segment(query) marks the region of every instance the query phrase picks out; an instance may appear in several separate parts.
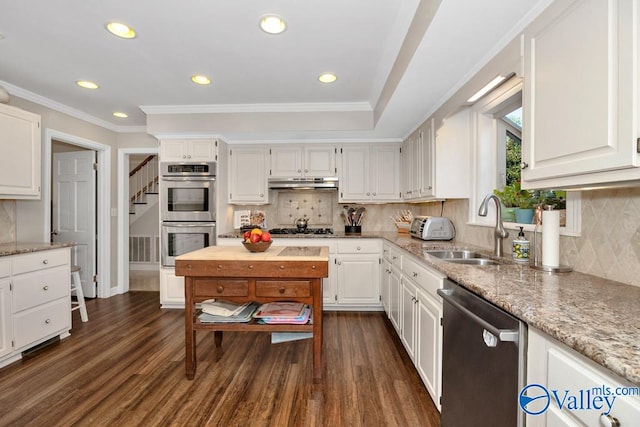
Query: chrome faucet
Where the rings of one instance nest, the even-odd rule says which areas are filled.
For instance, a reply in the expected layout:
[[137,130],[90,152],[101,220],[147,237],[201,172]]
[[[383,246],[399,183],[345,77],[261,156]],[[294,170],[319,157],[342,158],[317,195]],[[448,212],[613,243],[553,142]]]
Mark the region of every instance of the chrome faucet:
[[494,200],[497,208],[496,221],[496,225],[494,233],[495,237],[494,246],[494,254],[498,257],[502,257],[503,253],[502,246],[502,239],[506,238],[510,235],[504,228],[502,220],[501,207],[500,201],[498,197],[494,194],[490,194],[485,197],[480,206],[478,213],[478,215],[485,217],[488,213],[488,208],[489,200]]

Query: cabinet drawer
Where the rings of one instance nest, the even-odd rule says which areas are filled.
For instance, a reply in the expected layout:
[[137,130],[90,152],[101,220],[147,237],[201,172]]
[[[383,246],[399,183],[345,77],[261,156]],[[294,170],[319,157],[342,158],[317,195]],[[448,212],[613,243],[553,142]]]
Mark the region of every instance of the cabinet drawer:
[[11,272],[11,261],[8,259],[3,259],[5,260],[0,260],[0,278],[6,277],[10,276]]
[[346,239],[338,242],[337,246],[339,253],[380,253],[380,242],[376,239],[361,239]]
[[27,310],[20,313],[13,318],[14,342],[15,350],[35,342],[50,335],[61,331],[70,329],[70,321],[71,317],[70,304],[68,298],[63,298],[33,309]]
[[238,297],[249,296],[249,281],[245,279],[204,279],[195,278],[194,297]]
[[41,271],[15,276],[13,280],[13,306],[14,312],[17,312],[70,295],[70,273],[67,265]]
[[52,250],[40,251],[28,254],[16,256],[12,259],[13,269],[13,273],[14,275],[62,265],[69,263],[69,249],[61,249],[59,250]]
[[[568,390],[568,395],[575,396],[580,396],[580,391],[585,390],[593,396],[597,395],[602,398],[614,399],[610,415],[618,419],[621,426],[634,425],[640,418],[640,400],[637,395],[616,395],[617,390],[622,391],[619,387],[636,387],[630,383],[624,384],[615,380],[608,374],[600,374],[601,367],[593,367],[588,363],[584,363],[578,358],[558,348],[550,348],[548,352],[548,390],[561,390],[560,396],[564,396],[565,390]],[[563,410],[562,412],[581,421],[587,425],[599,425],[600,414],[608,409],[608,405],[602,400],[604,407],[600,410]]]
[[444,287],[443,286],[443,281],[445,277],[438,272],[433,271],[425,267],[420,265],[409,256],[402,255],[402,271],[404,276],[412,280],[421,287],[439,300],[440,298],[437,294],[437,289]]
[[311,288],[311,282],[303,280],[299,281],[258,280],[256,283],[256,297],[263,297],[309,297],[312,295]]

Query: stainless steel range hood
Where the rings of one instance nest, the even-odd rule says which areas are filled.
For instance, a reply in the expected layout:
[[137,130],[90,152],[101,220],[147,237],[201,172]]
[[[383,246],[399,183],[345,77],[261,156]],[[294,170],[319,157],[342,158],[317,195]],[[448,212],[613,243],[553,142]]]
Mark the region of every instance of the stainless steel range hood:
[[327,177],[325,178],[287,178],[289,179],[277,178],[269,179],[268,183],[270,189],[293,190],[332,190],[338,188],[338,177]]

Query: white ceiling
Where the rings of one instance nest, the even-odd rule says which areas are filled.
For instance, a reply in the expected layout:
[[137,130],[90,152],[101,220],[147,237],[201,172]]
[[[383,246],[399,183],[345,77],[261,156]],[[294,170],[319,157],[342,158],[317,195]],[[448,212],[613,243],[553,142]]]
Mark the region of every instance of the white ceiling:
[[[48,104],[117,131],[139,130],[147,121],[140,106],[173,108],[211,106],[220,111],[280,111],[304,105],[307,110],[353,109],[356,105],[373,113],[421,0],[327,0],[320,2],[293,0],[239,0],[229,1],[197,0],[114,0],[104,1],[32,0],[0,0],[0,82],[12,95]],[[350,131],[233,132],[227,140],[315,139],[399,139],[406,136],[520,31],[546,0],[443,0],[414,56],[402,76],[374,128]],[[261,16],[273,12],[285,18],[289,28],[280,35],[268,35],[257,27]],[[109,34],[103,26],[110,20],[118,20],[134,27],[139,36],[130,41]],[[316,76],[328,70],[339,75],[336,83],[329,85],[319,83]],[[199,87],[189,80],[192,74],[210,75],[213,84]],[[75,86],[75,80],[93,80],[101,86],[92,92]],[[112,111],[126,111],[128,119],[113,118]],[[422,0],[437,5],[437,0]]]

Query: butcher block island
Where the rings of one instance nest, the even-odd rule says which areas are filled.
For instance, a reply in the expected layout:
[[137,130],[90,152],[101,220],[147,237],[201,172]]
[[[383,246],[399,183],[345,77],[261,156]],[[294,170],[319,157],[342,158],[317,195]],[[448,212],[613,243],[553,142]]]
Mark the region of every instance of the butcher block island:
[[[185,277],[185,370],[187,378],[193,379],[196,371],[196,344],[195,335],[198,330],[213,331],[215,335],[215,346],[221,348],[223,331],[305,332],[313,332],[313,382],[321,382],[322,376],[322,279],[328,276],[329,247],[288,247],[272,246],[264,252],[252,253],[241,247],[227,247],[211,246],[176,257],[175,274]],[[292,324],[258,324],[253,320],[248,323],[203,323],[199,321],[196,304],[209,299],[218,299],[235,302],[246,302],[251,301],[262,303],[281,301],[291,301],[312,305],[312,323],[298,325]]]

